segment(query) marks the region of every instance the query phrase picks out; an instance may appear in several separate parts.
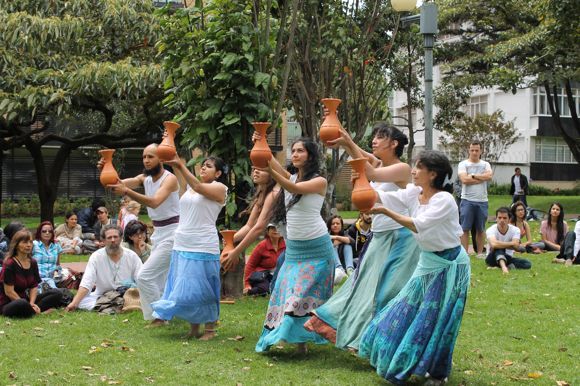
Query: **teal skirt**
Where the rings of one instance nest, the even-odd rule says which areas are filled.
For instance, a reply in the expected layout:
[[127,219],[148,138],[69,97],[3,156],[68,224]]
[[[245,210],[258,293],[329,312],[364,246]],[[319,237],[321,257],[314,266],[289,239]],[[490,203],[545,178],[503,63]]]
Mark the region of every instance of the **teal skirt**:
[[265,352],[273,345],[280,341],[291,343],[303,343],[307,342],[326,343],[325,339],[314,333],[306,330],[304,326],[315,309],[326,302],[332,293],[334,274],[334,257],[332,243],[328,234],[312,240],[287,240],[284,263],[281,268],[270,298],[262,333],[256,346],[256,352]]

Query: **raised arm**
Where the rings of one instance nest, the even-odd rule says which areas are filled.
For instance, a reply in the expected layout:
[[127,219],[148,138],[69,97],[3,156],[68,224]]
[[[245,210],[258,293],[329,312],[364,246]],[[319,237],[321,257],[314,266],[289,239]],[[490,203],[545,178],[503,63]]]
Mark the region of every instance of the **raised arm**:
[[326,194],[327,182],[325,178],[319,176],[307,181],[294,182],[269,167],[268,170],[274,180],[286,191],[293,194],[319,194],[323,196]]
[[407,163],[402,162],[387,166],[383,166],[376,168],[368,168],[369,164],[367,163],[366,173],[369,180],[380,182],[391,182],[396,184],[403,188],[409,182],[411,174],[411,168]]
[[[163,203],[171,193],[178,190],[178,184],[177,179],[173,174],[169,174],[163,181],[160,187],[154,195],[150,196],[134,191],[131,187],[135,183],[135,181],[145,177],[143,175],[130,179],[131,181],[130,185],[126,185],[123,180],[116,184],[106,186],[109,188],[117,195],[122,196],[126,195],[145,206],[155,209]],[[142,186],[143,182],[140,182],[138,186]]]
[[186,166],[185,162],[176,155],[174,159],[165,163],[170,165],[181,174],[186,182],[193,190],[209,199],[217,202],[221,204],[225,204],[227,190],[224,184],[219,183],[215,184],[211,183],[205,183],[198,180],[196,176],[194,176]]

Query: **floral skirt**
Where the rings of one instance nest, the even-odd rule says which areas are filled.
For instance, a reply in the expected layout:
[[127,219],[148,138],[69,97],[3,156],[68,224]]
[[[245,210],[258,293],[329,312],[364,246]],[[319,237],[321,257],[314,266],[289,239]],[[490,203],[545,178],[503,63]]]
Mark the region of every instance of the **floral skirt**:
[[326,302],[332,293],[334,270],[334,261],[333,248],[328,234],[312,240],[287,240],[284,263],[281,268],[273,290],[270,299],[262,333],[256,346],[256,352],[267,351],[273,345],[280,341],[285,341],[289,343],[302,343],[310,341],[318,343],[326,343],[325,339],[314,333],[307,331],[304,327],[314,309]]
[[452,356],[465,305],[470,276],[469,257],[461,246],[438,253],[422,251],[416,271],[405,287],[373,319],[364,333],[359,348],[359,355],[370,360],[371,365],[377,369],[377,373],[394,384],[403,384],[413,374],[424,376],[428,373],[435,379],[445,379],[451,372]]

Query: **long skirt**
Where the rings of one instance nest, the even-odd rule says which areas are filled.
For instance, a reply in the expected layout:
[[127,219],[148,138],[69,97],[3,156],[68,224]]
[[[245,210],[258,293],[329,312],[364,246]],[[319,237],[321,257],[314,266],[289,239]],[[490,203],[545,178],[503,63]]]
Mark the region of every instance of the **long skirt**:
[[219,318],[220,304],[220,270],[219,255],[206,253],[181,251],[173,250],[167,280],[162,298],[151,304],[154,317],[163,320],[170,320],[176,317],[187,321],[192,324],[196,324],[216,322]]
[[332,244],[328,234],[312,240],[287,240],[285,255],[285,260],[281,268],[271,295],[262,333],[256,346],[256,352],[267,351],[273,345],[280,341],[291,343],[303,343],[311,341],[317,343],[326,343],[325,339],[316,334],[305,329],[304,325],[310,317],[313,310],[326,302],[331,295],[334,277],[334,257]]
[[360,266],[355,274],[350,276],[337,292],[322,306],[315,310],[314,315],[307,324],[305,328],[316,332],[330,341],[340,348],[344,349],[349,348],[358,349],[362,335],[373,316],[381,310],[393,297],[397,295],[413,274],[419,260],[420,249],[412,235],[411,231],[405,228],[401,228],[393,230],[374,233]]
[[427,374],[436,379],[445,379],[451,373],[452,355],[462,318],[470,279],[470,265],[468,255],[462,247],[458,247],[436,253],[423,251],[416,270],[406,286],[373,319],[364,333],[359,348],[359,355],[369,359],[372,366],[377,369],[377,373],[394,384],[403,384],[413,374],[423,376]]

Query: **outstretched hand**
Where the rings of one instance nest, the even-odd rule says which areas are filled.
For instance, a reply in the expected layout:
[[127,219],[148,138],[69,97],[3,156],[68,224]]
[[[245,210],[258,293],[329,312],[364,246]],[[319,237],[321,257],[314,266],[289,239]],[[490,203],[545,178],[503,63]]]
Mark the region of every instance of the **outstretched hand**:
[[101,157],[98,161],[96,166],[99,171],[102,171],[103,167],[104,167],[105,161],[103,157]]
[[165,161],[163,161],[163,163],[172,167],[173,168],[180,165],[180,164],[184,164],[184,161],[176,154],[173,159]]
[[326,145],[331,148],[346,147],[352,142],[352,139],[349,133],[341,126],[339,130],[340,135],[337,139],[331,140],[326,142]]
[[124,183],[120,180],[118,180],[116,184],[110,184],[106,186],[106,188],[111,190],[115,195],[121,196],[125,196],[127,192],[128,189]]

